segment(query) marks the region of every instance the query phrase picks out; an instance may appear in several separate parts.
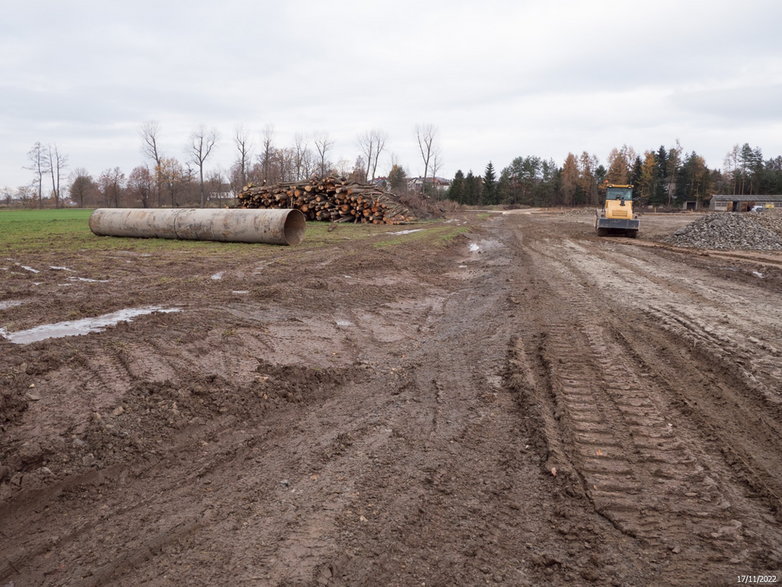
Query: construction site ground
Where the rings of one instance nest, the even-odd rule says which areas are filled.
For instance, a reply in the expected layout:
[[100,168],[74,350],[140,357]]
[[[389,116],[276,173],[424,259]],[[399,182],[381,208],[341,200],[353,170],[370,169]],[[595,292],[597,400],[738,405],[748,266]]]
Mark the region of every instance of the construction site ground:
[[8,332],[150,305],[166,309],[89,335],[54,338],[26,345],[0,340],[0,584],[7,585],[581,585],[734,585],[744,576],[781,577],[782,547],[782,253],[678,249],[655,241],[697,217],[691,214],[643,216],[640,239],[597,238],[589,214],[522,211],[464,212],[446,220],[410,226],[319,228],[297,248],[191,243],[145,249],[134,240],[93,237],[97,245],[6,248],[0,251],[0,326]]

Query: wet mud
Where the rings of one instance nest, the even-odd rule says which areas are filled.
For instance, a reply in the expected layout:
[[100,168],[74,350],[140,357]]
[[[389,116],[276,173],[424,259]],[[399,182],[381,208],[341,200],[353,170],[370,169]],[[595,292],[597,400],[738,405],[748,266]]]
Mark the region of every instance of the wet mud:
[[[128,308],[180,308],[179,312],[140,315],[89,334],[18,344],[0,338],[0,582],[18,585],[190,584],[335,585],[374,584],[729,585],[740,575],[770,574],[782,568],[782,325],[780,256],[688,254],[647,239],[598,239],[582,217],[557,214],[464,215],[469,231],[445,243],[415,237],[390,247],[350,243],[297,249],[278,259],[96,253],[90,258],[19,258],[0,288],[0,326],[10,333],[106,315]],[[677,220],[649,219],[648,234],[665,233]],[[71,272],[90,281],[68,281]]]

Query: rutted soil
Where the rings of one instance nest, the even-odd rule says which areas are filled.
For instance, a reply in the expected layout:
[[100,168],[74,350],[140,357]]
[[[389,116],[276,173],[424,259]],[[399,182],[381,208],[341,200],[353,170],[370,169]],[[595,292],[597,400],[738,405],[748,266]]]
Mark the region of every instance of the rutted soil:
[[[40,269],[5,271],[0,299],[25,301],[0,310],[0,325],[9,331],[147,305],[181,308],[179,313],[147,315],[88,336],[55,339],[22,346],[0,341],[0,581],[17,585],[190,584],[512,584],[735,584],[737,575],[757,575],[782,570],[782,325],[780,256],[695,255],[645,241],[595,238],[587,222],[566,215],[496,214],[481,220],[467,214],[470,232],[447,243],[420,238],[381,248],[366,242],[287,250],[267,259],[96,254],[88,260],[36,257],[6,261]],[[49,266],[66,266],[80,276],[107,282],[63,281],[63,272]],[[670,220],[644,219],[650,230]]]

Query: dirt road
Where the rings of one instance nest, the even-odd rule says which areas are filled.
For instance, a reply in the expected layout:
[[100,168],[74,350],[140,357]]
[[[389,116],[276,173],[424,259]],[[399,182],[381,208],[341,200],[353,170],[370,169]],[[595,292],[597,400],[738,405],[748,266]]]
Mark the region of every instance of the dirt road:
[[[547,214],[467,214],[451,221],[470,230],[452,240],[425,238],[432,225],[393,246],[373,246],[373,239],[287,251],[276,259],[158,259],[152,264],[137,255],[93,257],[89,262],[109,283],[79,282],[80,312],[91,315],[146,303],[179,308],[181,312],[146,316],[98,334],[19,345],[0,341],[0,374],[4,383],[0,523],[0,582],[21,585],[187,584],[382,585],[555,584],[734,585],[738,575],[777,574],[782,568],[782,256],[697,255],[626,239],[596,239],[583,217]],[[15,329],[69,318],[54,278],[20,274],[7,285],[6,299],[23,291],[31,278],[43,284],[14,311]],[[644,225],[650,235],[679,220],[649,217]],[[20,260],[33,267],[56,263],[42,256]],[[79,258],[57,262],[79,271]]]

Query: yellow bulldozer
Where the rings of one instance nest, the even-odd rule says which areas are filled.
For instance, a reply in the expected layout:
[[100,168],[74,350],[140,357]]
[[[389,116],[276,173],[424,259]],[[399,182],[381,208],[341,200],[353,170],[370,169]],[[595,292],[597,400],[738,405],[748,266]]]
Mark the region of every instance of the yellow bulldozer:
[[633,238],[637,236],[641,222],[633,212],[633,186],[609,184],[606,188],[605,204],[602,210],[596,210],[595,228],[598,236],[605,236],[611,234],[622,234]]

